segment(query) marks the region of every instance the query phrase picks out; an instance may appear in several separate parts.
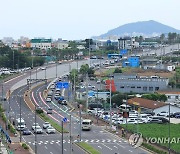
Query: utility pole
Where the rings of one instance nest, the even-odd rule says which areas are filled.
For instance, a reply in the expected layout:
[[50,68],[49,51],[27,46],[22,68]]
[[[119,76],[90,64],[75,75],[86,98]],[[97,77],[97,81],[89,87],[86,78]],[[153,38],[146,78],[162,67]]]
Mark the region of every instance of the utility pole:
[[56,79],[57,77],[57,49],[56,51]]
[[[89,59],[90,57],[90,38],[89,40]],[[90,60],[90,68],[91,66],[91,58]]]
[[64,150],[63,145],[64,144],[63,141],[63,119],[62,121],[62,154],[63,154]]
[[110,129],[112,132],[112,106],[111,102],[112,104],[111,99],[111,93],[112,89],[111,91],[112,87],[111,82],[112,78],[110,78]]
[[35,105],[35,112],[34,110],[35,114],[35,154],[37,154],[37,132],[36,134],[37,130],[36,132],[37,127],[36,129],[37,117],[36,113],[37,107],[36,103]]
[[21,96],[19,97],[20,101],[19,99],[20,103],[20,143],[22,140],[22,136],[21,125],[22,127],[21,120],[21,116],[22,118],[21,113]]
[[88,111],[88,74],[86,74],[86,98],[87,96],[86,101],[86,114]]
[[81,129],[82,131],[81,125],[82,121],[81,123],[82,118],[81,115],[82,117],[81,112],[81,103],[79,106],[79,112],[80,122],[80,126],[79,130],[80,128],[79,132],[80,130],[79,135],[79,139],[81,143]]
[[13,51],[13,71],[14,69],[14,49]]
[[37,81],[37,68],[36,70],[36,83]]
[[74,102],[76,98],[76,88],[75,75],[75,69],[74,71],[74,88],[73,86],[74,90]]
[[168,145],[169,143],[168,148],[168,153],[170,154],[170,149],[171,151],[170,146],[170,101],[169,104],[169,127],[168,131],[169,141]]
[[98,88],[97,90],[97,125],[98,123]]
[[70,154],[72,154],[73,149],[72,148],[72,124],[71,113],[70,115],[70,123],[69,127],[70,133]]

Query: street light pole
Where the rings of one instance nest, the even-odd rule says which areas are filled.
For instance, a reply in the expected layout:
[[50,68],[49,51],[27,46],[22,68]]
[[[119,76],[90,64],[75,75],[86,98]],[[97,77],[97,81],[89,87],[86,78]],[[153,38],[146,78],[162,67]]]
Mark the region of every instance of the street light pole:
[[111,82],[112,78],[110,78],[110,130],[112,130],[112,106],[111,97],[111,93],[112,89],[111,91],[112,87]]
[[37,154],[37,134],[36,131],[37,133],[36,129],[37,117],[36,113],[37,107],[37,106],[35,103],[35,112],[34,110],[35,114],[35,154]]
[[168,133],[169,139],[168,152],[170,154],[170,101],[169,104],[169,128]]
[[71,113],[70,116],[70,123],[69,127],[70,133],[70,154],[71,154],[73,150],[72,147],[72,123],[71,119],[72,121],[71,117]]
[[63,154],[64,150],[63,145],[64,144],[63,141],[63,119],[62,121],[62,154]]
[[19,99],[20,103],[20,142],[22,141],[22,137],[21,124],[22,126],[21,121],[21,116],[22,118],[21,113],[21,96],[19,97],[20,101]]

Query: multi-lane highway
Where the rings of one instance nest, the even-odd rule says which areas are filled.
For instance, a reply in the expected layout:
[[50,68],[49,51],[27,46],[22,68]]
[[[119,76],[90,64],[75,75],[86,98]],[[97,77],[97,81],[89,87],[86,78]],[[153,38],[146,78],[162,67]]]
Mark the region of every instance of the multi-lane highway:
[[[105,130],[105,128],[106,127],[93,125],[92,130],[90,131],[82,131],[82,141],[83,141],[91,145],[99,151],[104,154],[124,153],[133,153],[137,154],[142,153],[148,153],[143,150],[139,148],[135,149],[129,145],[128,141],[125,140],[114,135],[110,133]],[[51,103],[46,103],[44,99],[42,94],[46,87],[43,85],[44,86],[37,87],[33,90],[31,96],[33,100],[33,97],[37,99],[36,103],[40,106],[46,111],[49,107],[53,109],[53,113],[52,115],[54,120],[58,122],[60,124],[61,121],[63,117],[64,117],[68,118],[71,113],[72,117],[72,127],[73,141],[76,142],[78,141],[77,136],[79,134],[80,130],[77,116],[75,112],[70,112],[64,106],[57,104],[54,99]],[[70,125],[66,124],[65,128],[69,130],[69,126]]]

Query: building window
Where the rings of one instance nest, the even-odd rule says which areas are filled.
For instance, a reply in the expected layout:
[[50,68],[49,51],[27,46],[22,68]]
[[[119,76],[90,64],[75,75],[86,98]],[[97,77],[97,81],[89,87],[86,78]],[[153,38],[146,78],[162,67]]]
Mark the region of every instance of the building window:
[[137,88],[140,89],[142,88],[138,86]]
[[153,87],[149,87],[149,91],[153,91]]
[[159,87],[155,87],[155,91],[159,90]]
[[131,88],[135,88],[135,86],[131,86]]
[[143,91],[147,91],[147,87],[143,87]]
[[175,96],[175,99],[178,99],[178,96]]
[[119,87],[122,88],[124,88],[124,86]]
[[171,96],[168,96],[168,99],[171,99]]

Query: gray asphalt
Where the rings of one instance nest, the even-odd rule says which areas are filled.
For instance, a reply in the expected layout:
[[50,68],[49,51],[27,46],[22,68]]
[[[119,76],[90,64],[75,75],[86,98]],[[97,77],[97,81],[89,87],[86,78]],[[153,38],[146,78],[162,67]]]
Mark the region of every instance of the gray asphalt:
[[[144,153],[148,153],[143,150],[139,148],[135,149],[131,146],[129,144],[127,141],[112,134],[106,131],[104,127],[98,126],[93,125],[92,130],[90,131],[82,131],[82,141],[83,141],[91,145],[99,151],[104,154],[108,154],[123,153],[121,154],[128,153],[133,153],[137,154]],[[53,105],[57,103],[54,102],[54,104],[50,103],[46,104],[49,106],[58,113],[61,115],[59,115],[53,112],[53,117],[60,121],[61,121],[63,117],[64,117],[68,118],[70,113],[72,116],[72,125],[73,129],[72,130],[74,138],[75,143],[77,141],[76,137],[79,133],[79,125],[76,120],[78,118],[74,115],[77,113],[71,112],[71,113],[67,111],[62,111],[63,106],[59,105],[58,104],[58,108],[56,105]],[[40,98],[40,90],[42,94],[42,92],[45,87],[43,85],[42,87],[38,87],[33,90],[33,93],[37,93],[36,98],[38,98],[39,96],[38,103],[43,106],[45,106],[43,98]],[[68,129],[69,125],[68,124],[64,127],[67,129]],[[43,107],[46,108],[48,107]]]

